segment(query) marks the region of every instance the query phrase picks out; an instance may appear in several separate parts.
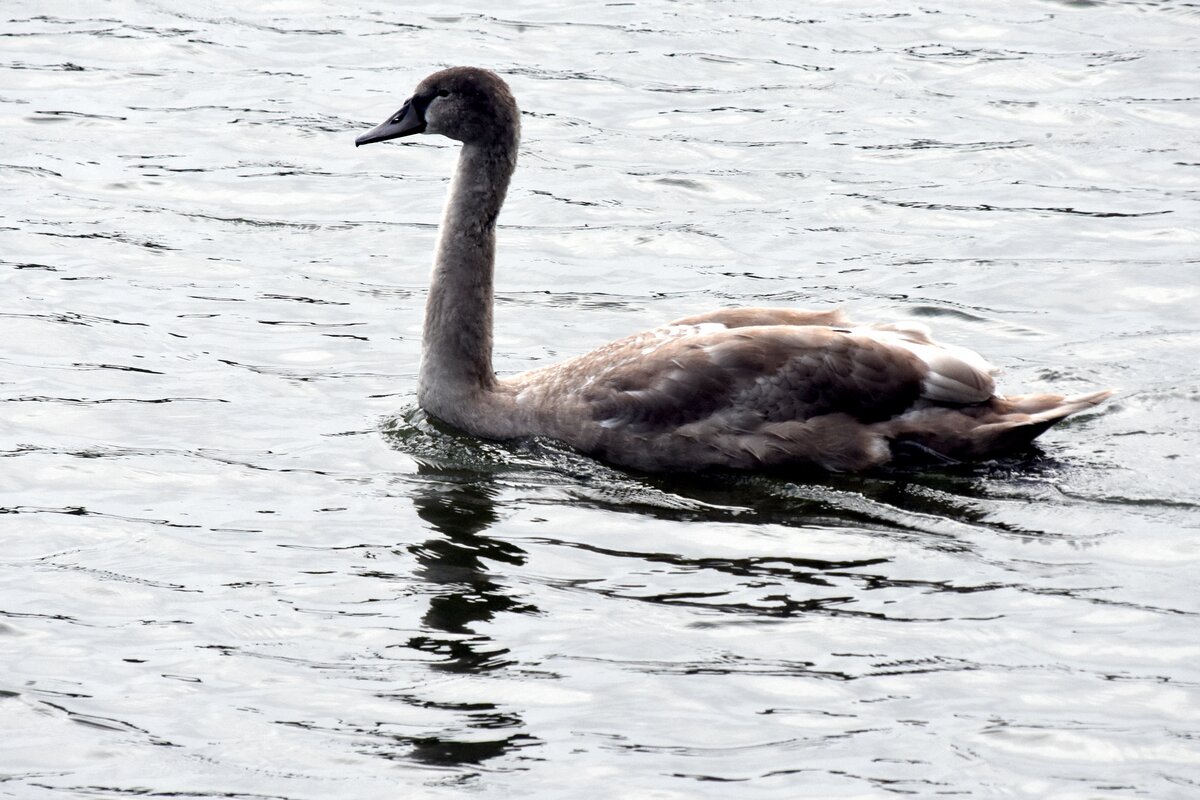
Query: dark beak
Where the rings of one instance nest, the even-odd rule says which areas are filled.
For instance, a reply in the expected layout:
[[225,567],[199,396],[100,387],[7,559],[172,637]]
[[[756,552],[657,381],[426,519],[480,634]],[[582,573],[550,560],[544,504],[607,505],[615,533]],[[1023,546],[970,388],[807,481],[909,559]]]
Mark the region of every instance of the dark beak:
[[385,141],[422,132],[426,129],[426,123],[421,113],[410,99],[391,117],[366,133],[356,138],[355,143],[356,147],[366,144]]

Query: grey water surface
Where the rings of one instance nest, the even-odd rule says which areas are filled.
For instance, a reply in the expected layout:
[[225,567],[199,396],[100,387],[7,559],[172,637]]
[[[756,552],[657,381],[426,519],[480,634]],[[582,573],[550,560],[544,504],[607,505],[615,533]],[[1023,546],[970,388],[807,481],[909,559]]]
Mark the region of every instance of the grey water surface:
[[[8,0],[0,13],[0,798],[882,798],[1192,798],[1200,795],[1200,13],[1194,2],[673,2],[357,3]],[[766,475],[641,476],[612,469],[547,442],[484,443],[440,427],[414,407],[426,272],[455,149],[434,137],[354,149],[353,137],[388,116],[426,73],[455,63],[493,67],[509,80],[524,111],[521,163],[501,221],[495,364],[504,373],[542,365],[660,322],[724,305],[841,306],[857,320],[919,320],[1000,365],[1002,391],[1119,391],[1107,405],[1052,430],[1029,457],[974,467],[860,476]]]

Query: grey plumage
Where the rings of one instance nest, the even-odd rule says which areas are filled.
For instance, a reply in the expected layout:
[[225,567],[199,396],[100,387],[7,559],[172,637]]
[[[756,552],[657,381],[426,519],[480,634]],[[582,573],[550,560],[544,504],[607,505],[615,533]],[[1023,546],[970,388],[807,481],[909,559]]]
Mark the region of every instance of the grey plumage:
[[563,363],[500,379],[491,367],[495,225],[516,161],[520,114],[505,82],[492,72],[460,66],[427,77],[398,114],[358,140],[360,144],[422,132],[441,133],[464,143],[440,231],[426,316],[418,400],[428,412],[473,434],[499,439],[538,435],[554,438],[614,463],[647,470],[810,466],[854,472],[889,463],[898,449],[912,447],[948,460],[981,460],[1024,447],[1053,423],[1105,400],[1108,391],[1067,398],[1056,395],[996,396],[990,365],[969,349],[936,343],[923,326],[911,323],[853,326],[838,313],[759,308],[727,309],[690,317],[610,343]]

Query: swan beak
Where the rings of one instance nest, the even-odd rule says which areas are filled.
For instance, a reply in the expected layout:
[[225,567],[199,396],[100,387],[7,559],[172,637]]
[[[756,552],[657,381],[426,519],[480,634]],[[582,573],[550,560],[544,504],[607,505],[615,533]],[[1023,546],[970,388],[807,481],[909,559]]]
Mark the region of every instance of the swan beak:
[[405,136],[424,132],[426,128],[426,122],[410,98],[399,110],[387,120],[355,139],[355,146],[385,141]]

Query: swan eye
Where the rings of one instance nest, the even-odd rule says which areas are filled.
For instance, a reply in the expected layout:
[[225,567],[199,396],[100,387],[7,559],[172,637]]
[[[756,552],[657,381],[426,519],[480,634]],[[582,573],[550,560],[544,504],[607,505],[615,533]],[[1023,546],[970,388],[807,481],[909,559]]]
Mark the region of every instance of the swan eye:
[[437,96],[442,98],[450,96],[450,90],[443,89],[438,91]]

